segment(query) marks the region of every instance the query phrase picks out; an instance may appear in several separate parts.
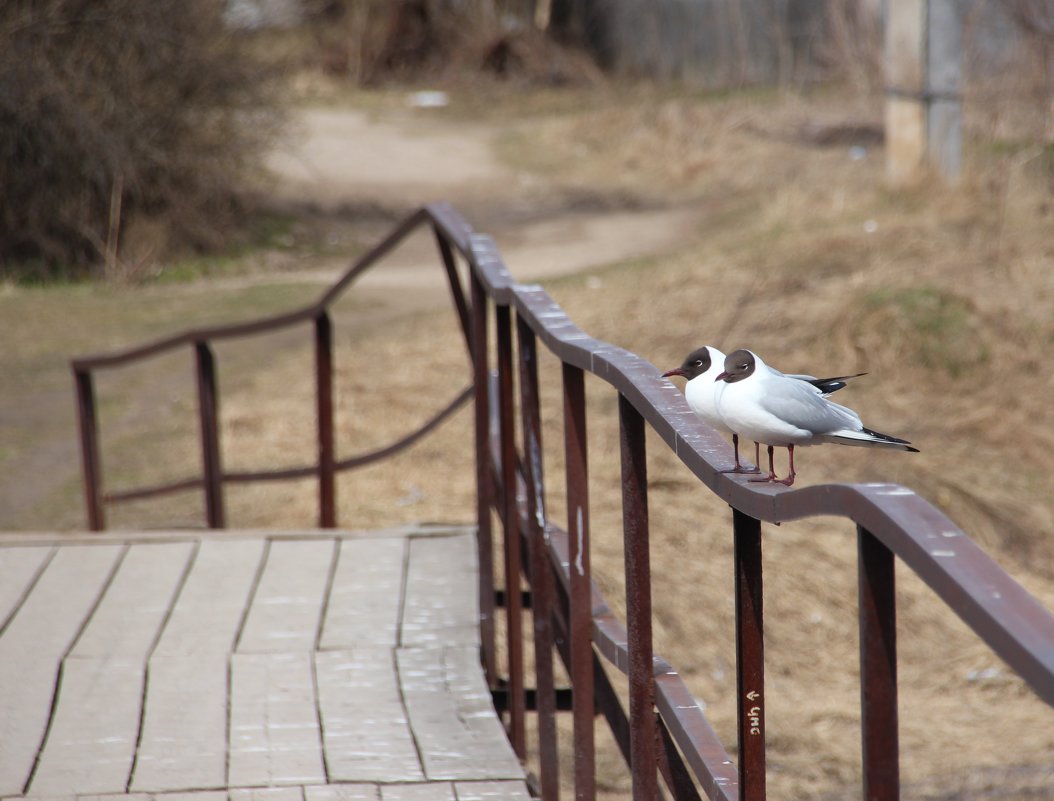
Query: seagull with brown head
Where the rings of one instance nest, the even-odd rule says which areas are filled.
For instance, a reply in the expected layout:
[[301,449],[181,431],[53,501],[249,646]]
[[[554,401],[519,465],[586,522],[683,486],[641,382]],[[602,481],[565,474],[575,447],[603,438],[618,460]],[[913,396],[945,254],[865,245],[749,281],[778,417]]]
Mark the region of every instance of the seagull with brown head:
[[[724,361],[723,369],[715,378],[715,407],[724,424],[738,435],[766,445],[769,459],[769,475],[756,481],[773,481],[791,486],[795,479],[794,447],[828,443],[918,452],[908,441],[866,428],[855,411],[829,400],[821,388],[773,369],[752,351],[741,349],[729,354]],[[783,480],[776,477],[773,464],[773,447],[788,447],[790,472]]]

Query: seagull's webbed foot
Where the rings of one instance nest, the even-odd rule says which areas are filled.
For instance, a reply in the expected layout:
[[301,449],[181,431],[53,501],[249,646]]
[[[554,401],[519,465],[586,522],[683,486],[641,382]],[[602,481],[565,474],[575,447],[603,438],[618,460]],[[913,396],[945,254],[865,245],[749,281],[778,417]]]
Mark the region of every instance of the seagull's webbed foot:
[[[758,458],[759,450],[756,451],[755,467],[745,467],[740,461],[738,449],[738,443],[739,439],[737,434],[733,434],[732,437],[734,452],[735,468],[720,471],[726,474],[755,474],[761,472],[761,468],[756,465],[761,460]],[[756,449],[760,448],[759,444],[755,442]]]
[[774,470],[773,457],[773,446],[769,445],[767,448],[769,467],[769,471],[767,477],[750,479],[751,482],[763,483],[776,481],[778,480]]
[[738,462],[734,468],[722,470],[719,472],[726,474],[756,474],[761,472],[760,468],[756,466],[747,467],[739,463]]
[[794,464],[794,445],[788,445],[789,463],[789,474],[783,479],[778,480],[777,482],[789,487],[793,485],[796,474]]
[[787,446],[789,454],[790,466],[789,474],[783,479],[778,479],[774,469],[774,447],[770,445],[767,448],[769,467],[769,471],[767,477],[750,479],[754,482],[762,483],[769,482],[779,483],[789,487],[793,485],[796,474],[794,466],[793,450],[795,446],[791,445]]

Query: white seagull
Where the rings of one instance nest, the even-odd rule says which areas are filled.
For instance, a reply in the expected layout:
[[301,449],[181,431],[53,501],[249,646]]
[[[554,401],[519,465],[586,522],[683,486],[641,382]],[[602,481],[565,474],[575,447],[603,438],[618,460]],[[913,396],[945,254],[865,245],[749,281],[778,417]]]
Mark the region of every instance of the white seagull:
[[[679,376],[688,379],[685,388],[685,397],[689,406],[698,417],[718,430],[731,435],[734,449],[735,469],[726,472],[741,473],[760,473],[760,467],[747,468],[742,466],[738,452],[739,434],[727,425],[717,409],[717,394],[723,385],[716,382],[717,377],[724,369],[726,355],[716,348],[708,345],[692,351],[684,360],[680,366],[663,373],[663,377]],[[807,375],[791,375],[787,377],[806,382],[825,396],[844,387],[849,379],[864,375],[860,374],[820,379]],[[756,441],[755,462],[760,461],[760,444]]]
[[[857,412],[826,399],[821,388],[768,367],[760,357],[748,350],[737,350],[726,357],[723,370],[714,378],[717,389],[715,403],[717,411],[726,426],[738,434],[768,446],[769,476],[757,481],[775,481],[790,486],[795,478],[794,447],[826,443],[895,449],[918,453],[908,441],[865,428]],[[789,452],[790,470],[786,478],[777,480],[773,467],[773,446],[786,446]]]

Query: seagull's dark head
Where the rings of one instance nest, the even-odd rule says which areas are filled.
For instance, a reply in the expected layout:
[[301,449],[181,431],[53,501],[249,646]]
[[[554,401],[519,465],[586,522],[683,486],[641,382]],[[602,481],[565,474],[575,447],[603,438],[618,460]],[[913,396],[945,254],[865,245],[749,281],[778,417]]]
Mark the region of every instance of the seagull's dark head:
[[690,380],[706,372],[713,365],[709,346],[704,346],[695,350],[687,356],[679,367],[666,371],[662,377],[680,376]]
[[754,354],[747,350],[741,349],[727,355],[724,364],[724,371],[718,375],[715,381],[724,381],[728,383],[733,383],[747,378],[754,373],[756,366],[756,360]]

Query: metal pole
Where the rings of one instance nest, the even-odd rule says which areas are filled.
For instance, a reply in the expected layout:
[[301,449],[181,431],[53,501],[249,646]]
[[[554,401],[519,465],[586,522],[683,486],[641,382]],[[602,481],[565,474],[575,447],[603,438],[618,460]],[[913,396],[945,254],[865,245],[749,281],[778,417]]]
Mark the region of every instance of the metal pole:
[[738,726],[740,795],[741,801],[764,801],[766,794],[765,713],[762,559],[761,525],[759,520],[733,509],[735,578]]
[[507,625],[509,685],[510,740],[516,754],[523,760],[526,756],[526,697],[524,680],[521,579],[521,548],[518,515],[516,455],[514,438],[513,357],[510,308],[506,306],[495,306],[498,362],[502,485],[503,490],[505,579],[505,604]]
[[899,797],[899,764],[896,641],[895,584],[894,558],[892,552],[866,529],[858,526],[858,580],[861,680],[861,698],[864,800],[869,801],[896,801]]
[[316,383],[319,461],[318,466],[319,488],[319,527],[324,528],[336,528],[336,502],[333,391],[333,353],[331,320],[327,312],[322,312],[315,321]]
[[536,695],[540,772],[542,798],[546,801],[559,801],[559,776],[556,719],[556,698],[553,659],[553,643],[552,620],[555,588],[552,570],[550,566],[545,503],[543,459],[536,338],[529,326],[518,316],[517,326],[520,372],[522,430],[525,455],[529,549],[531,560],[531,589],[535,660]]
[[592,604],[589,533],[589,496],[584,374],[581,369],[566,363],[562,367],[563,378],[566,479],[570,569],[570,614],[569,628],[571,680],[573,691],[574,781],[576,801],[593,801],[596,795],[595,742],[594,722],[596,703],[595,699],[592,636]]
[[445,269],[451,293],[451,297],[454,304],[460,326],[470,352],[473,346],[469,311],[467,306],[464,292],[457,272],[454,252],[449,242],[437,226],[433,226],[441,256]]
[[93,531],[101,531],[105,529],[105,519],[101,488],[101,467],[98,443],[98,428],[92,376],[90,372],[74,370],[75,385],[77,397],[86,508],[88,528]]
[[477,493],[477,538],[479,567],[479,594],[482,661],[488,684],[491,688],[497,688],[498,678],[495,633],[495,597],[493,555],[492,509],[495,500],[491,468],[489,420],[489,376],[488,365],[487,298],[482,284],[473,270],[471,277],[471,292],[472,298],[471,323],[474,388],[475,458]]
[[648,507],[644,420],[625,397],[619,394],[619,405],[623,514],[624,553],[627,609],[631,766],[634,801],[655,801],[658,796],[657,759],[656,747],[658,736],[655,715]]
[[207,341],[195,342],[196,369],[199,403],[199,412],[202,442],[205,500],[207,524],[211,528],[221,528],[225,527],[222,486],[222,475],[218,423],[218,392],[215,373],[215,358]]

